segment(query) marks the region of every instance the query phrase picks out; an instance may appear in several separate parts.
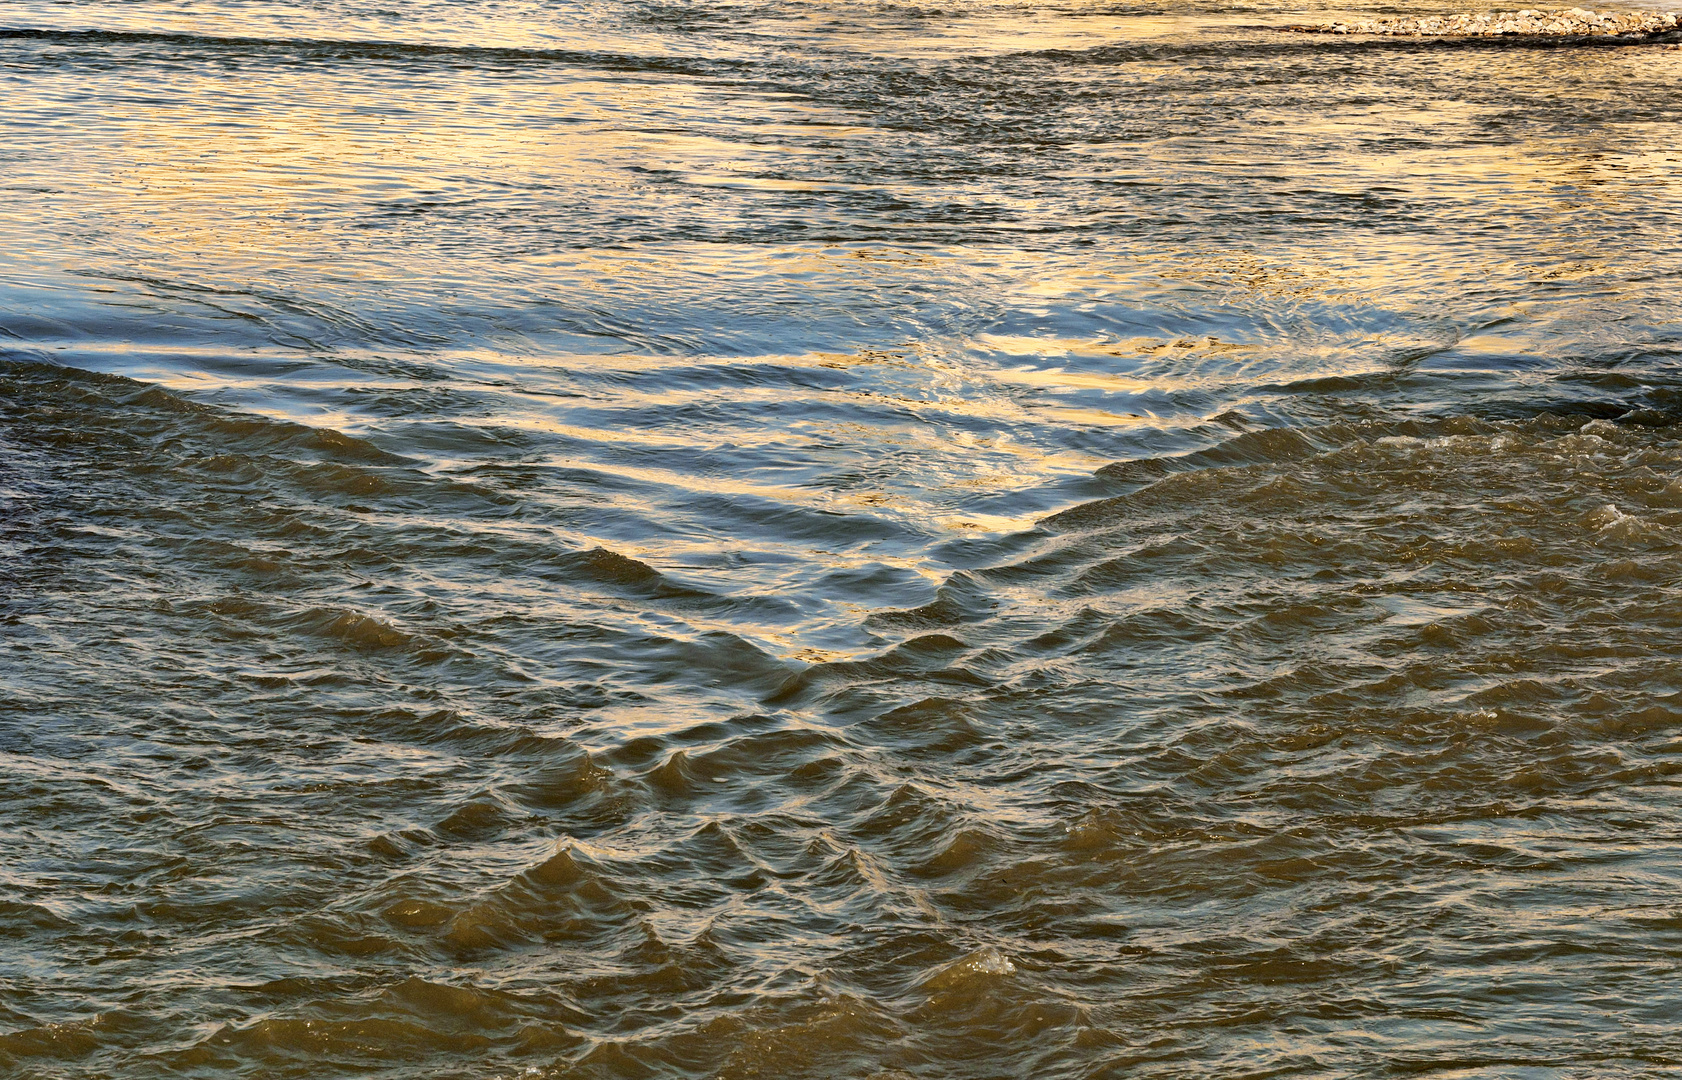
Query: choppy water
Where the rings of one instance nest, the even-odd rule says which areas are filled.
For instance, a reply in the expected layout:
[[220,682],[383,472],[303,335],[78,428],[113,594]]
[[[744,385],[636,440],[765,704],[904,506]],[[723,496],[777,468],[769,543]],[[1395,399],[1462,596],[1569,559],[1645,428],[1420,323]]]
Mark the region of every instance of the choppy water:
[[10,0],[0,19],[0,768],[0,1074],[36,1078],[1663,1076],[1682,1066],[1682,667],[1682,52],[1636,48],[1309,38],[1264,29],[1346,9],[1250,5],[496,2],[457,0]]

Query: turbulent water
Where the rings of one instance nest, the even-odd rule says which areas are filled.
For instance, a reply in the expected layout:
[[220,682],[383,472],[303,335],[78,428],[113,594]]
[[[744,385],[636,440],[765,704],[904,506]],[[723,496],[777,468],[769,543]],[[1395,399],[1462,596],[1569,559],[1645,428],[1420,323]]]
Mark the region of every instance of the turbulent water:
[[590,0],[9,0],[0,21],[0,1076],[26,1078],[557,1078],[1662,1077],[1682,1065],[1682,140],[1682,54],[1659,46],[1298,37],[1270,27],[1380,13],[1288,6]]

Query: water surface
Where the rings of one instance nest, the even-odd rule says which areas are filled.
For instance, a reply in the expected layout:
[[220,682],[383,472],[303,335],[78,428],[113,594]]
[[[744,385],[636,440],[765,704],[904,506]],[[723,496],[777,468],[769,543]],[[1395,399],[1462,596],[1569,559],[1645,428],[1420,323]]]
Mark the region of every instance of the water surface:
[[1682,572],[1682,55],[1664,48],[1305,37],[1268,28],[1362,13],[1312,5],[361,0],[11,2],[0,25],[0,1072],[21,1077],[746,1077],[1664,1076],[1678,1068]]

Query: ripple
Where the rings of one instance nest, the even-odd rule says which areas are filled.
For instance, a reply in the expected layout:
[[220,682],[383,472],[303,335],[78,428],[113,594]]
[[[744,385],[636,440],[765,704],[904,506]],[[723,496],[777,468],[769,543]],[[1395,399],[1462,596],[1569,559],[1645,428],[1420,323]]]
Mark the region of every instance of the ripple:
[[35,1076],[1047,1076],[1551,1071],[1656,1075],[1673,1066],[1677,735],[1678,336],[1674,77],[1660,51],[1281,36],[1261,8],[758,3],[17,3],[0,40],[8,246],[0,271],[0,877],[0,1070]]

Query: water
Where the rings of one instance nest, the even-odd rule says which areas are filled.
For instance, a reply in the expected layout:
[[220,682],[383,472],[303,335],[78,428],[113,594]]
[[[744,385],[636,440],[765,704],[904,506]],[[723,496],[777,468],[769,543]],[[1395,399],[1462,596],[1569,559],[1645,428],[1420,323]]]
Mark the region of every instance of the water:
[[484,2],[459,0],[12,0],[0,22],[0,776],[0,1073],[8,1077],[742,1077],[1669,1076],[1682,1064],[1678,839],[1682,829],[1682,179],[1680,60],[1672,49],[1315,38],[1265,28],[1362,12],[1286,5]]

